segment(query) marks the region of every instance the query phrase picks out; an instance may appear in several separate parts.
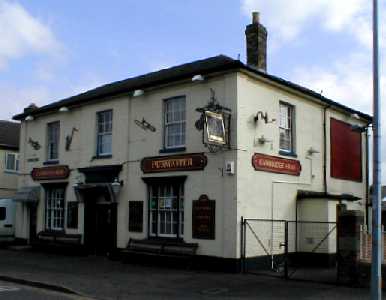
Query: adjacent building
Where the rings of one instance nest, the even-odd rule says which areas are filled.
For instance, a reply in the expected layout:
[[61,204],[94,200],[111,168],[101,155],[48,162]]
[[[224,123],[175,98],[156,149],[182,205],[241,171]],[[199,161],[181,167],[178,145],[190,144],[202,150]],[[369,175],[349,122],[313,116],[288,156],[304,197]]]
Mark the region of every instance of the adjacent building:
[[89,252],[103,254],[127,247],[129,239],[172,240],[178,243],[194,243],[198,244],[197,255],[219,259],[231,264],[237,263],[240,258],[240,221],[242,217],[269,219],[328,221],[336,221],[336,201],[346,202],[350,208],[362,209],[367,200],[367,137],[363,130],[372,121],[370,116],[340,104],[306,88],[266,73],[266,31],[255,14],[253,22],[246,29],[248,60],[247,64],[222,55],[190,63],[105,85],[81,94],[40,107],[30,106],[13,119],[21,121],[20,172],[17,214],[16,236],[28,243],[36,238],[64,240],[76,236]]
[[19,144],[20,124],[18,123],[0,120],[0,199],[5,198],[10,198],[14,196],[17,190],[18,182],[19,160]]

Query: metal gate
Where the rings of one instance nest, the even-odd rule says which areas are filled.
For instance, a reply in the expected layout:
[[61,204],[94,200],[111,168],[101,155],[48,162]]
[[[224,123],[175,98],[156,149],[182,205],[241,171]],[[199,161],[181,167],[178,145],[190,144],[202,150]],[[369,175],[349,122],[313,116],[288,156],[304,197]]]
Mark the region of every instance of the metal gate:
[[282,276],[286,277],[287,269],[287,258],[286,260],[288,242],[286,241],[288,235],[287,230],[287,222],[283,220],[255,219],[242,219],[242,247],[241,251],[243,272],[248,273],[263,274],[267,275]]
[[337,237],[336,222],[330,222],[290,221],[282,220],[260,219],[242,218],[241,239],[241,255],[243,272],[248,273],[279,276],[288,279],[307,280],[320,282],[335,283],[337,280]]

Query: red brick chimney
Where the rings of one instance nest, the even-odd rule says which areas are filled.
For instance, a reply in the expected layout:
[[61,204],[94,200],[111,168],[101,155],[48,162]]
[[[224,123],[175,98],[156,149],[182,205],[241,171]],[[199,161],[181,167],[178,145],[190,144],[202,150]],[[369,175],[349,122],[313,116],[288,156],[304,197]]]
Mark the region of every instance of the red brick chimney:
[[267,31],[265,27],[260,23],[259,16],[259,12],[252,12],[252,24],[247,25],[245,32],[246,36],[247,63],[247,65],[254,67],[262,71],[266,72],[267,68]]

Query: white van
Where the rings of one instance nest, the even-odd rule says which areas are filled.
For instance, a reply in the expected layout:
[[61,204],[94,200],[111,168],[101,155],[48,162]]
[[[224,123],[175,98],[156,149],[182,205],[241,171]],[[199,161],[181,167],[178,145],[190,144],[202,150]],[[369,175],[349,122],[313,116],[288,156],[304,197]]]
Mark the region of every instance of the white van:
[[15,238],[15,221],[16,207],[15,202],[11,199],[0,199],[0,243],[3,242],[9,242],[14,240]]

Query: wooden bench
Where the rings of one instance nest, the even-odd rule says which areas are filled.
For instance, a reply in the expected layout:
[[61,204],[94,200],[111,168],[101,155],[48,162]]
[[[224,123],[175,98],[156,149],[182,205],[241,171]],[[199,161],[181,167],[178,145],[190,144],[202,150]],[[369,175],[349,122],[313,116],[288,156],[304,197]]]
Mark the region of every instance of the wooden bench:
[[36,238],[33,244],[33,246],[40,248],[46,248],[46,249],[50,248],[61,249],[59,248],[66,249],[74,249],[72,250],[82,249],[81,239],[82,235],[78,234],[68,234],[61,232],[52,232],[42,231],[38,233]]
[[126,249],[122,251],[123,253],[130,254],[148,255],[155,256],[165,257],[178,258],[190,259],[191,261],[196,254],[198,247],[198,243],[188,243],[171,241],[163,240],[156,240],[146,239],[142,240],[136,239],[130,239]]

